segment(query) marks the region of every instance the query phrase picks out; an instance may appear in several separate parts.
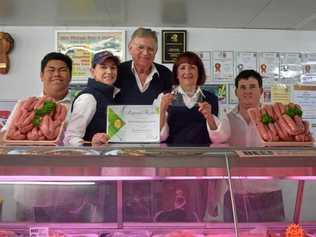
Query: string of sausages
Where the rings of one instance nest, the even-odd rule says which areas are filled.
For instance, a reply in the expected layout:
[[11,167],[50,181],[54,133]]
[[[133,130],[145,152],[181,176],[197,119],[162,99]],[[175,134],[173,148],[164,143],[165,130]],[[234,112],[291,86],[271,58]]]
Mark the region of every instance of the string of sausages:
[[[67,112],[67,108],[63,105],[55,102],[55,100],[49,97],[44,96],[42,97],[30,97],[20,102],[20,105],[14,115],[14,117],[10,127],[7,133],[7,140],[27,140],[36,141],[55,140],[58,135],[62,125],[66,117]],[[36,114],[36,111],[40,110],[43,106],[45,102],[53,102],[55,106],[53,110],[39,118]],[[37,120],[37,123],[33,122]]]
[[[285,105],[281,103],[275,103],[273,104],[267,104],[260,108],[249,109],[249,114],[251,118],[255,123],[257,129],[261,137],[265,141],[271,142],[284,141],[290,141],[305,142],[312,141],[312,136],[309,129],[309,123],[301,118],[302,112],[300,106],[296,104],[292,103]],[[294,111],[298,111],[297,113]]]

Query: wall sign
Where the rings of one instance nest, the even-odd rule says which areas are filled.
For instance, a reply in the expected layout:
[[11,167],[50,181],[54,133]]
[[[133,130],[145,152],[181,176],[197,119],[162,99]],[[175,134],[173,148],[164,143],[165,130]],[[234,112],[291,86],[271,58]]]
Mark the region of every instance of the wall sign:
[[125,60],[125,31],[119,30],[113,31],[56,31],[56,50],[65,54],[71,57],[73,61],[72,84],[80,82],[86,82],[88,77],[90,76],[90,71],[91,61],[94,54],[101,51],[107,50],[111,52],[118,57],[123,61]]
[[186,37],[187,31],[185,30],[162,30],[162,63],[174,63],[179,54],[180,54],[186,51],[187,40]]

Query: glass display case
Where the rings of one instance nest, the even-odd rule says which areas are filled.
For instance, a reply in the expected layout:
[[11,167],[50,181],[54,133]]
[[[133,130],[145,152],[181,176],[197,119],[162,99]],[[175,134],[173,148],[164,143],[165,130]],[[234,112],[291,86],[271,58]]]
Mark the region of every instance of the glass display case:
[[316,163],[316,151],[313,147],[301,148],[250,148],[226,147],[167,147],[163,145],[118,145],[114,144],[98,148],[84,147],[77,148],[65,147],[0,146],[0,203],[1,217],[0,230],[13,231],[16,235],[29,236],[30,230],[41,227],[48,228],[51,236],[209,236],[263,236],[270,235],[282,236],[290,223],[300,223],[307,234],[316,234],[316,214],[313,202],[316,197],[315,173]]

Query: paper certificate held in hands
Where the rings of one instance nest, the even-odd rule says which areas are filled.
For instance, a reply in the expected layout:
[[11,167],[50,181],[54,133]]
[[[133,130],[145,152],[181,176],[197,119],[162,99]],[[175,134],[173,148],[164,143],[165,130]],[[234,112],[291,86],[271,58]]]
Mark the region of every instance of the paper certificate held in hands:
[[160,119],[159,108],[151,105],[112,105],[107,107],[107,133],[110,137],[110,142],[118,142],[122,143],[127,142],[137,143],[148,142],[159,142],[160,138]]

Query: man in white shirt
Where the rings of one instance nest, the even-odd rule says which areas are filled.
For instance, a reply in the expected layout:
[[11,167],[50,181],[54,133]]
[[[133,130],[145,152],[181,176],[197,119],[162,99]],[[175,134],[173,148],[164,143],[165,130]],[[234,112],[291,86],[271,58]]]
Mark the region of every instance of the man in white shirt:
[[[48,96],[54,98],[57,102],[62,103],[69,107],[71,103],[71,97],[69,91],[69,85],[71,80],[72,70],[72,61],[70,57],[61,53],[55,52],[50,52],[41,60],[41,68],[40,77],[43,84],[43,88],[42,95]],[[17,203],[17,218],[20,220],[34,220],[34,212],[33,207],[36,206],[55,202],[57,199],[57,191],[44,186],[28,185],[16,185],[14,191],[14,197]],[[15,106],[6,124],[1,131],[1,138],[10,126],[16,108]],[[30,168],[29,172],[33,172],[33,168]]]
[[[235,93],[239,101],[238,105],[222,119],[222,123],[219,125],[217,130],[213,130],[210,135],[214,140],[223,141],[228,137],[228,142],[230,146],[255,147],[262,146],[260,138],[256,131],[255,126],[250,122],[250,118],[247,109],[260,106],[260,98],[263,92],[261,75],[257,72],[253,70],[244,70],[235,78]],[[284,219],[284,215],[282,193],[276,181],[254,180],[247,180],[239,179],[233,181],[233,185],[234,197],[237,211],[238,221],[243,222],[254,222],[281,221]],[[230,195],[227,191],[224,198],[224,217],[225,221],[232,221],[232,213],[230,201]]]
[[[72,66],[72,60],[68,56],[61,53],[51,52],[44,57],[41,62],[41,70],[40,77],[43,84],[43,90],[42,95],[47,96],[54,98],[57,102],[65,104],[67,106],[69,106],[71,102],[71,98],[69,92],[69,85],[71,80]],[[15,107],[11,113],[9,117],[5,126],[1,129],[0,138],[0,142],[2,141],[4,133],[7,131],[11,124],[16,107]]]

